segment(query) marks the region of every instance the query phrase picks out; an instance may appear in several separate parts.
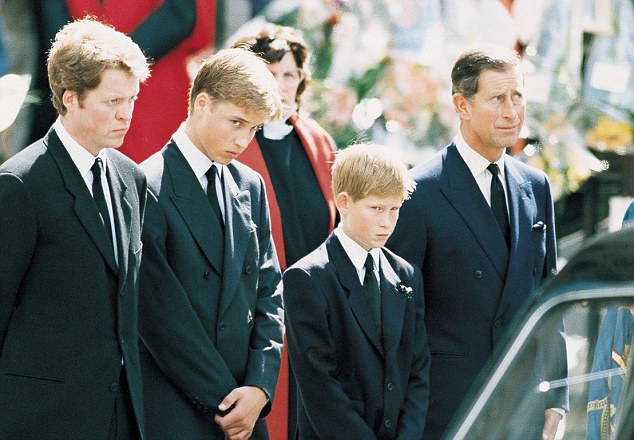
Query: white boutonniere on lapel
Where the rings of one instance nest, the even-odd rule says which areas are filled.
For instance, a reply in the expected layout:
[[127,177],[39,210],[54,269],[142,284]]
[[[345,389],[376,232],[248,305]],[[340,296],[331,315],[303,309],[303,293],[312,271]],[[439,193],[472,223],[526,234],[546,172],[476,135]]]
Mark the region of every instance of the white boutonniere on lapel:
[[398,292],[404,295],[407,300],[410,301],[413,299],[413,290],[411,287],[401,284],[399,285],[398,286]]

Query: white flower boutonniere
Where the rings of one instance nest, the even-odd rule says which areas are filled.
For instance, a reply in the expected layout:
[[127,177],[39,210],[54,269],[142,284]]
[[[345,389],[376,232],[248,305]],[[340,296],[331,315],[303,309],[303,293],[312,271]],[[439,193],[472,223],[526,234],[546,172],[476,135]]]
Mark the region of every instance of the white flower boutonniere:
[[411,301],[413,298],[413,290],[411,287],[400,284],[398,287],[398,291],[403,294],[408,301]]

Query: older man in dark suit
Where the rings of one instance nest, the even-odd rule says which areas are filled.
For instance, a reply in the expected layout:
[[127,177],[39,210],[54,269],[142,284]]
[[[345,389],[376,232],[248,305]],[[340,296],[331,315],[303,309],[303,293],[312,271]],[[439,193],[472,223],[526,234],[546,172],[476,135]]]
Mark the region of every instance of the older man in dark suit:
[[227,49],[217,53],[202,64],[190,92],[189,116],[165,147],[141,165],[147,174],[150,193],[143,235],[144,251],[141,275],[141,331],[148,434],[151,438],[264,439],[269,437],[263,418],[270,410],[279,370],[282,346],[282,299],[276,292],[280,271],[271,236],[268,206],[262,177],[234,159],[245,149],[264,120],[281,115],[281,102],[276,82],[261,59],[244,49]]
[[[423,271],[426,311],[425,317],[432,360],[429,410],[425,432],[425,439],[439,438],[477,375],[518,310],[530,294],[556,267],[556,251],[553,206],[548,179],[544,173],[506,155],[504,150],[517,142],[525,114],[524,82],[518,56],[511,50],[494,46],[464,52],[452,69],[452,87],[454,108],[460,117],[460,130],[453,142],[429,161],[411,169],[411,175],[418,185],[410,200],[404,203],[398,225],[387,246]],[[548,409],[545,434],[554,437],[561,410]],[[544,426],[544,421],[536,420],[537,425]]]
[[140,81],[149,76],[148,64],[139,47],[123,34],[93,20],[83,20],[66,25],[58,34],[49,55],[48,71],[54,104],[60,116],[46,136],[13,157],[0,167],[0,437],[10,439],[123,439],[144,437],[142,391],[137,328],[138,274],[141,250],[141,230],[146,194],[146,180],[139,168],[114,149],[120,146],[129,127]]

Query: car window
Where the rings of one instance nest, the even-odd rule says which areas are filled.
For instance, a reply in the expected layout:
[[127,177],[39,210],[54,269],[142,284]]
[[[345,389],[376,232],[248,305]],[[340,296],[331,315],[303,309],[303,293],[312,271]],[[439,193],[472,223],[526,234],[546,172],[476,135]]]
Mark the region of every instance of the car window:
[[480,379],[480,384],[474,387],[477,391],[467,398],[445,437],[453,439],[523,439],[541,438],[544,411],[548,408],[558,408],[565,413],[557,435],[558,439],[618,439],[628,415],[623,416],[632,404],[632,399],[623,400],[631,391],[629,383],[633,381],[627,367],[633,362],[631,349],[634,333],[634,285],[570,290],[550,297],[527,310],[525,317],[520,320],[506,343],[487,367]]

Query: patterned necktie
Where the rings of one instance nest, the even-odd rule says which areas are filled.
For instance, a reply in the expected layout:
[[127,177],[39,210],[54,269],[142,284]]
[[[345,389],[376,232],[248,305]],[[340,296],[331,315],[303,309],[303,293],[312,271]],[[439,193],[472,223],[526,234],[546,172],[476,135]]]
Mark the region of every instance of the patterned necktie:
[[510,226],[508,216],[506,201],[506,197],[503,186],[499,178],[499,169],[496,163],[492,163],[486,168],[492,173],[491,188],[491,209],[500,227],[508,246],[510,246]]
[[112,230],[112,225],[102,185],[102,158],[97,157],[91,169],[93,176],[92,190],[94,199],[98,208],[111,248],[114,255],[114,250]]
[[215,215],[219,222],[222,229],[224,230],[224,219],[220,207],[219,200],[216,189],[217,170],[216,166],[212,164],[206,173],[207,179],[208,179],[207,196]]
[[364,266],[366,270],[364,276],[363,287],[366,293],[376,326],[381,334],[381,295],[379,285],[377,279],[374,275],[374,260],[371,254],[368,252]]

